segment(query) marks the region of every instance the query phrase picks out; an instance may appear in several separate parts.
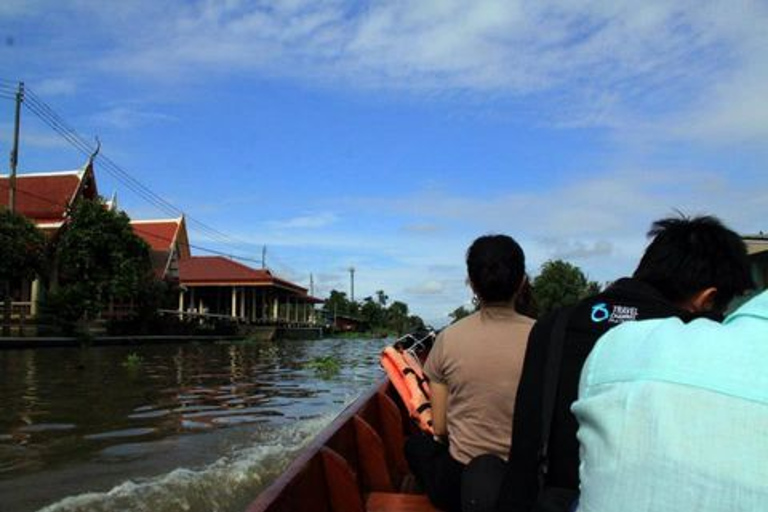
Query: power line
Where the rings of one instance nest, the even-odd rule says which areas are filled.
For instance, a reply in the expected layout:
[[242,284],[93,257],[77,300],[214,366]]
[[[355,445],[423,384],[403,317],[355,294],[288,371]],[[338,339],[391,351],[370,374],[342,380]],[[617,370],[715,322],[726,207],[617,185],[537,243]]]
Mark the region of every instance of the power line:
[[[171,215],[185,215],[188,221],[210,237],[222,243],[230,244],[251,245],[255,244],[236,239],[202,222],[191,216],[187,215],[180,209],[160,196],[137,180],[121,167],[105,155],[99,154],[96,158],[101,161],[106,171],[138,196],[165,213]],[[58,134],[82,153],[89,156],[94,153],[93,147],[73,128],[64,121],[61,116],[34,93],[27,88],[25,106],[34,114]]]
[[[260,264],[260,260],[236,255],[194,244],[186,243],[190,248],[213,254],[222,256],[241,261],[246,261]],[[68,204],[58,202],[54,201],[47,197],[36,194],[27,190],[20,189],[16,191],[20,195],[24,195],[49,204],[55,206],[65,209],[69,208]],[[131,224],[132,229],[136,232],[144,234],[156,239],[171,243],[173,239],[143,230],[137,224]]]
[[[32,91],[27,90],[28,97],[25,106],[33,113],[83,154],[90,156],[94,151],[91,145],[70,126],[49,106]],[[157,208],[167,214],[174,215],[184,214],[182,211],[152,191],[130,175],[111,160],[102,155],[101,159],[105,164],[105,170],[137,195]],[[190,217],[190,222],[194,223],[207,233],[222,241],[228,242],[229,238],[224,234]]]
[[[194,226],[201,233],[213,241],[227,245],[257,247],[255,243],[236,238],[206,224],[192,216],[186,214],[180,209],[150,189],[131,175],[102,152],[94,158],[100,162],[104,170],[120,182],[133,193],[165,214],[173,216],[184,215],[190,225]],[[94,154],[94,146],[83,137],[52,108],[27,86],[25,90],[24,106],[56,133],[81,153],[89,157]],[[16,87],[16,82],[0,78],[0,94],[7,99],[15,99]],[[198,247],[202,250],[245,261],[258,261],[251,258],[239,256],[202,247]],[[273,254],[273,258],[280,263],[281,259]]]

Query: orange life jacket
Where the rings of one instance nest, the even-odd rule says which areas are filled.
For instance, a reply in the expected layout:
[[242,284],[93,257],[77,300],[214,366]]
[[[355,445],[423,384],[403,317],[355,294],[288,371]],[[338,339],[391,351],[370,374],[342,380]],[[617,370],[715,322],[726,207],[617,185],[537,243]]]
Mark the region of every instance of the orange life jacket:
[[421,430],[434,435],[431,405],[430,401],[431,395],[427,378],[424,373],[421,364],[416,357],[407,351],[388,346],[381,353],[380,362],[406,407],[410,416],[416,423]]

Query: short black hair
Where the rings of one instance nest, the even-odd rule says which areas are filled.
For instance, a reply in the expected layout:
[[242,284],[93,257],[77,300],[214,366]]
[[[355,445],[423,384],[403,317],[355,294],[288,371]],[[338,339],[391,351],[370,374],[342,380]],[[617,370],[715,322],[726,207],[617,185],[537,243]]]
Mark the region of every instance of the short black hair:
[[682,216],[662,219],[653,223],[648,235],[653,238],[634,273],[634,277],[651,285],[672,302],[681,303],[696,293],[710,287],[718,288],[715,298],[715,309],[722,311],[734,297],[743,293],[754,286],[745,244],[739,235],[726,227],[715,216],[699,216],[691,218]]
[[510,301],[515,296],[525,275],[525,258],[523,250],[514,239],[507,235],[495,234],[482,236],[476,239],[468,249],[466,259],[468,274],[474,290],[480,300],[487,303]]

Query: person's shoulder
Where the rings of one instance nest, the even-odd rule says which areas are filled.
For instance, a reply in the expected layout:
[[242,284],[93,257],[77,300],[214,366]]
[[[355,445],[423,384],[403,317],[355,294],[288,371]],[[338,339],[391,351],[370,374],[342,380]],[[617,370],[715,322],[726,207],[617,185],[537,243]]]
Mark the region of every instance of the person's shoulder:
[[666,331],[675,330],[684,323],[677,317],[668,317],[664,318],[649,319],[631,322],[625,322],[617,325],[603,334],[597,341],[595,348],[609,346],[615,347],[620,345],[635,344],[639,344],[643,343],[645,339],[651,336],[658,336],[662,334]]
[[533,318],[523,314],[518,313],[516,316],[518,322],[527,326],[532,327],[537,321],[537,320]]
[[768,320],[768,289],[756,294],[747,300],[727,316],[724,323],[730,323],[741,317],[745,317],[745,316],[767,320]]
[[441,333],[444,333],[449,336],[468,328],[470,328],[475,325],[479,321],[480,315],[480,310],[473,312],[451,324],[441,331]]
[[[674,352],[677,345],[685,345],[685,337],[682,331],[687,326],[679,317],[667,317],[622,323],[604,333],[596,342],[587,359],[584,372],[592,384],[602,380],[622,379],[627,375],[636,373],[641,367],[654,366],[659,358]],[[707,320],[706,323],[715,323]]]
[[453,340],[464,337],[467,333],[471,333],[478,326],[478,318],[479,312],[476,311],[458,320],[442,329],[438,335],[436,343],[446,344],[446,343],[450,344],[452,339]]

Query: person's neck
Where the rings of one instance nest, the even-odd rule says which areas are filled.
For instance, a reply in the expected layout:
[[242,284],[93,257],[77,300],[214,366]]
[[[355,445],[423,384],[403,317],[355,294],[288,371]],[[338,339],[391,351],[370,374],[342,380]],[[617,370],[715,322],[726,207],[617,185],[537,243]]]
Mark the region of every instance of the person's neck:
[[486,308],[513,308],[514,310],[515,304],[515,298],[510,299],[512,300],[506,301],[499,301],[489,302],[481,301],[480,306],[481,309]]

